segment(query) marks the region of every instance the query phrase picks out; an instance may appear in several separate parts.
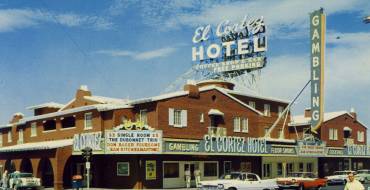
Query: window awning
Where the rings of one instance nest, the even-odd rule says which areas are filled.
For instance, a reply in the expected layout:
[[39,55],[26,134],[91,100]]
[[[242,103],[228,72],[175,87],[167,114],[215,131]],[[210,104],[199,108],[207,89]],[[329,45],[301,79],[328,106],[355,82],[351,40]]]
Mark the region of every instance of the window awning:
[[46,141],[29,143],[21,144],[10,146],[8,146],[0,148],[0,152],[16,152],[25,151],[42,150],[46,150],[58,148],[62,147],[69,146],[73,145],[73,139],[64,139],[62,140]]
[[224,116],[224,113],[217,109],[210,109],[208,113],[208,115],[223,116]]
[[347,126],[342,129],[345,131],[350,131],[351,133],[352,129]]

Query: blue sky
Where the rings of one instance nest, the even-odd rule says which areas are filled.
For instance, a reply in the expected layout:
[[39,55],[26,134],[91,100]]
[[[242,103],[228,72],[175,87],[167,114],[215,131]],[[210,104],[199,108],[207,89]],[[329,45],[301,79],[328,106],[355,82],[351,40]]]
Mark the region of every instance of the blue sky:
[[[76,89],[82,84],[87,85],[95,95],[133,99],[157,95],[164,91],[169,85],[189,70],[192,65],[191,58],[192,37],[196,27],[208,24],[214,26],[224,19],[235,21],[243,19],[245,15],[256,17],[264,16],[267,27],[268,44],[267,65],[261,72],[257,90],[260,94],[291,100],[309,79],[309,13],[316,9],[323,7],[327,16],[327,36],[325,76],[325,111],[349,110],[353,106],[364,124],[370,126],[370,76],[370,24],[366,25],[362,21],[362,17],[370,14],[370,2],[365,0],[311,1],[270,1],[266,0],[252,1],[211,0],[133,1],[120,0],[112,1],[92,1],[69,0],[65,1],[47,0],[33,1],[23,0],[2,0],[0,5],[0,123],[6,124],[15,112],[30,114],[24,107],[51,101],[66,103],[73,97]],[[308,88],[294,107],[294,114],[302,114],[304,109],[309,106],[309,91]]]

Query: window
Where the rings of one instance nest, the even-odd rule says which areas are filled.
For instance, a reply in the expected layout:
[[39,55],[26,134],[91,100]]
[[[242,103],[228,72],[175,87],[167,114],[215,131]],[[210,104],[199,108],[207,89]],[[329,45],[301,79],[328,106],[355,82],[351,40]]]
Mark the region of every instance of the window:
[[200,115],[200,123],[204,123],[204,114],[202,112]]
[[169,111],[169,124],[170,126],[179,127],[187,127],[187,110],[176,109],[170,108]]
[[364,142],[364,132],[360,131],[357,131],[357,141],[360,142]]
[[143,122],[144,125],[147,125],[148,124],[147,117],[147,111],[145,108],[144,110],[140,110],[140,121]]
[[181,110],[174,110],[174,125],[177,126],[181,126]]
[[232,162],[230,161],[224,161],[224,174],[230,174],[232,169]]
[[235,132],[240,132],[241,128],[241,124],[240,121],[241,123],[241,118],[239,117],[234,117],[233,122],[234,133]]
[[282,176],[283,172],[283,167],[282,163],[277,163],[277,176]]
[[32,122],[31,125],[31,137],[33,137],[37,136],[37,123],[36,122]]
[[18,144],[23,144],[24,139],[23,134],[23,129],[19,129],[18,132]]
[[299,163],[299,172],[304,172],[304,163]]
[[294,166],[293,163],[287,163],[286,166],[286,173],[287,175],[291,174],[294,170]]
[[85,130],[92,129],[93,127],[92,121],[93,117],[92,113],[91,112],[89,113],[85,113],[85,123],[84,128]]
[[[4,134],[0,133],[0,147],[4,146],[3,145],[3,135]],[[0,171],[2,171],[1,169]]]
[[263,164],[263,176],[264,178],[268,178],[271,177],[271,170],[272,168],[270,163],[268,164]]
[[264,116],[271,116],[270,109],[270,105],[268,104],[264,104]]
[[278,131],[279,135],[278,133],[279,137],[279,138],[283,139],[284,137],[283,129],[279,129]]
[[[306,164],[306,172],[313,172],[313,164],[312,163],[308,163]],[[324,165],[325,166],[325,165]],[[326,166],[327,167],[327,166]],[[325,168],[325,167],[324,167]]]
[[62,118],[61,122],[62,124],[62,128],[71,128],[75,127],[75,117],[71,116],[63,118]]
[[129,162],[117,162],[117,176],[128,176],[130,175],[130,171]]
[[330,128],[329,131],[329,140],[338,140],[338,130],[336,129]]
[[179,176],[179,163],[164,163],[164,178],[178,178]]
[[248,103],[250,107],[254,108],[255,110],[256,106],[254,101],[249,101],[249,103]]
[[242,132],[244,133],[248,133],[248,119],[247,118],[243,118],[242,121]]
[[7,139],[8,143],[10,143],[12,142],[12,134],[10,129],[8,132],[8,141]]
[[283,106],[278,106],[278,116],[280,117],[282,114],[284,110],[282,109],[284,109]]
[[48,121],[44,121],[43,124],[44,131],[51,131],[56,130],[56,121],[54,120],[46,120]]
[[269,127],[267,127],[264,129],[264,133],[265,135],[268,134],[269,130]]
[[218,166],[217,162],[205,162],[204,165],[204,172],[203,172],[205,177],[211,177],[218,176],[217,170],[218,172]]

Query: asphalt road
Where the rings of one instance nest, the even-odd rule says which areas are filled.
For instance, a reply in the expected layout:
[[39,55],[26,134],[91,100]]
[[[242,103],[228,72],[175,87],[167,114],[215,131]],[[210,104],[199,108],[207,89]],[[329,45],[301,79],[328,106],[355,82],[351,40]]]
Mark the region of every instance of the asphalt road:
[[[327,186],[321,189],[324,190],[342,190],[344,189],[344,185],[330,185],[332,186]],[[365,188],[365,190],[370,190],[370,184],[364,184]]]

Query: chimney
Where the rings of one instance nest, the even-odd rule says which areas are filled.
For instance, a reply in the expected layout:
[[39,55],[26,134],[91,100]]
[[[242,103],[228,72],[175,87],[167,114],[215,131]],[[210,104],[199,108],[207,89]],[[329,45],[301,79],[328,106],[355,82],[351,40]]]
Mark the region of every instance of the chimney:
[[356,122],[357,118],[357,113],[356,113],[354,108],[352,107],[350,110],[350,115],[352,115],[352,116]]
[[191,80],[188,80],[186,85],[184,85],[184,91],[189,91],[189,95],[188,96],[192,98],[199,98],[199,88],[196,84],[195,81]]
[[85,85],[81,85],[79,89],[78,89],[76,93],[76,97],[74,98],[79,99],[84,97],[82,96],[90,96],[93,94],[87,89],[89,88]]
[[13,115],[13,116],[10,122],[12,125],[12,123],[16,123],[24,117],[24,114],[23,114],[19,112],[14,114]]
[[311,117],[312,114],[311,109],[312,108],[306,108],[304,112],[304,117],[306,118]]
[[213,86],[214,86],[226,89],[233,90],[235,86],[236,85],[231,82],[226,81],[222,80],[204,80],[206,81],[201,81],[196,84],[198,87]]

